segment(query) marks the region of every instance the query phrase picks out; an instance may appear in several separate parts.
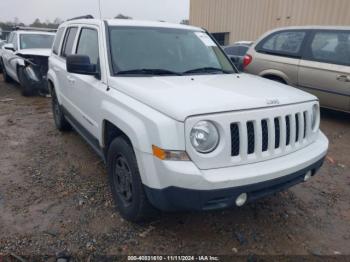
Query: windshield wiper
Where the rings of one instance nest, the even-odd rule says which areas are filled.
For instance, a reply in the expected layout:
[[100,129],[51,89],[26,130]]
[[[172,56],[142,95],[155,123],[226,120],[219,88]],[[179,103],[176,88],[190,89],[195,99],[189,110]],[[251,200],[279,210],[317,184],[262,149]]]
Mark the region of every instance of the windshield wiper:
[[133,69],[131,70],[126,70],[117,72],[117,75],[140,75],[138,74],[145,75],[175,75],[179,76],[183,74],[176,72],[164,69]]
[[201,67],[203,68],[199,68],[193,69],[183,72],[183,74],[200,73],[215,73],[220,72],[225,74],[229,74],[234,73],[234,71],[230,71],[224,70],[220,68],[210,67]]

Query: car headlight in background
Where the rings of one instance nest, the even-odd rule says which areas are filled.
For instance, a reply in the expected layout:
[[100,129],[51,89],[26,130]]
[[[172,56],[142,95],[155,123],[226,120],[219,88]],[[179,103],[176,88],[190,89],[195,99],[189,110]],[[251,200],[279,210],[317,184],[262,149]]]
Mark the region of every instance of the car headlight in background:
[[201,153],[209,153],[215,150],[219,143],[220,138],[219,133],[216,127],[212,122],[208,121],[200,121],[193,127],[190,133],[190,140],[192,145],[195,149],[197,151]]
[[318,119],[320,112],[319,113],[319,108],[318,104],[314,104],[312,108],[311,123],[312,125],[312,129],[314,132],[317,127]]

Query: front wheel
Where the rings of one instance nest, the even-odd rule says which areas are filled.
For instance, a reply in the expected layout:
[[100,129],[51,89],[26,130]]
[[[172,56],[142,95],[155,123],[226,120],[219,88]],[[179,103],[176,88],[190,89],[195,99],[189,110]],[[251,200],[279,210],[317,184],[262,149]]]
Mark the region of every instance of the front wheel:
[[25,71],[25,68],[21,66],[22,67],[19,67],[17,71],[18,77],[20,83],[20,87],[21,93],[23,96],[30,96],[34,94],[34,92],[32,88],[31,87],[30,80],[27,75]]
[[125,137],[118,137],[112,141],[108,151],[107,161],[110,187],[111,187],[112,194],[118,210],[122,217],[129,221],[136,222],[141,222],[152,218],[157,215],[157,211],[149,202],[145,193],[139,172],[135,155],[132,147]]

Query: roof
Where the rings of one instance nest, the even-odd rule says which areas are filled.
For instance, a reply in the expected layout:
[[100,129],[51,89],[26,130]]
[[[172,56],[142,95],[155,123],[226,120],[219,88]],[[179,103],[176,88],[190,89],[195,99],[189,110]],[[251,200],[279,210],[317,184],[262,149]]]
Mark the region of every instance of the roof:
[[60,26],[64,26],[68,24],[89,24],[93,25],[94,24],[96,25],[101,23],[101,21],[106,21],[108,25],[113,26],[127,26],[148,27],[155,27],[181,29],[187,30],[204,31],[204,30],[198,27],[191,26],[173,23],[164,22],[148,21],[137,20],[129,19],[109,19],[105,20],[95,19],[76,19],[78,20],[73,20],[67,21]]
[[350,26],[329,26],[311,25],[308,25],[304,26],[293,26],[277,28],[274,30],[272,31],[277,31],[284,30],[289,29],[287,30],[294,29],[306,29],[313,30],[311,29],[322,30],[350,30]]

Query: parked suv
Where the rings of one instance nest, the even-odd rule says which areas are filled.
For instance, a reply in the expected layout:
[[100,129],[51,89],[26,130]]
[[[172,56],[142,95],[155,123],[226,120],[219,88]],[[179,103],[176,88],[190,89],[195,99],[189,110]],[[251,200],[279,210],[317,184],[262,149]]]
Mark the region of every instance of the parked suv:
[[248,202],[307,180],[321,167],[328,148],[328,140],[319,129],[320,116],[317,98],[299,90],[255,76],[236,72],[230,60],[210,35],[200,28],[160,22],[143,22],[132,20],[112,20],[78,19],[63,23],[58,30],[49,64],[48,80],[51,91],[54,119],[57,128],[62,131],[73,128],[81,134],[107,165],[112,194],[122,217],[132,221],[139,221],[154,215],[157,210],[209,210],[241,206]]
[[50,54],[55,34],[52,29],[45,29],[24,27],[10,33],[8,43],[3,46],[2,49],[0,61],[3,72],[3,77],[6,82],[13,80],[20,84],[22,95],[26,96],[34,94],[36,92],[43,92],[47,91],[47,81],[46,77],[48,69],[48,58]]
[[249,50],[244,59],[244,64],[246,72],[258,75],[302,89],[315,95],[319,98],[321,106],[343,111],[350,112],[350,27],[321,27],[292,27],[279,29],[269,32],[260,38]]

